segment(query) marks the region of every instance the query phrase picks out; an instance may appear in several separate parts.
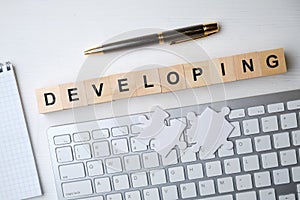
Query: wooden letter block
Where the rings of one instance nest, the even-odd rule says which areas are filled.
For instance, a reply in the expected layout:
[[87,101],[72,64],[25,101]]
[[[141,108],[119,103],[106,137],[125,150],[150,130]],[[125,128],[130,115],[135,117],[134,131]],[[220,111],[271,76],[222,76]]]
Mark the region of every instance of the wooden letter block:
[[262,71],[262,76],[266,76],[278,74],[286,73],[287,71],[286,63],[284,55],[284,49],[282,48],[278,48],[280,49],[276,49],[259,52],[260,63]]
[[[215,83],[226,82],[236,81],[236,76],[234,62],[234,57],[232,56],[228,56],[230,57],[225,57],[213,59],[212,61],[212,65],[210,68],[210,69],[214,69],[214,73],[210,73],[210,76],[216,77],[214,78],[215,82]],[[216,73],[217,70],[217,75]]]
[[117,74],[109,76],[111,86],[112,94],[112,99],[115,100],[124,98],[128,98],[136,96],[136,91],[135,76],[136,72],[131,72],[129,73]]
[[83,82],[77,82],[75,83],[69,83],[58,86],[60,87],[61,97],[64,110],[65,109],[73,108],[83,106],[88,105],[87,103],[84,84]]
[[55,86],[51,87],[38,89],[36,91],[36,97],[38,105],[39,113],[45,113],[52,112],[56,111],[63,110],[63,106],[62,104],[60,90],[59,86]]
[[184,68],[186,83],[187,88],[195,88],[209,85],[210,83],[210,82],[209,61],[204,61],[202,62],[198,62],[194,63],[184,64]]
[[109,77],[101,77],[103,78],[98,78],[84,81],[85,88],[87,100],[87,103],[90,105],[106,102],[108,102],[112,101],[112,90],[110,86],[110,81]]
[[136,94],[137,96],[141,96],[145,95],[161,93],[161,89],[159,72],[158,69],[150,69],[148,70],[138,71],[135,73],[136,79],[135,77],[136,83]]
[[262,75],[261,71],[260,62],[259,56],[257,52],[252,52],[254,53],[248,53],[234,56],[235,74],[236,72],[237,80],[241,80],[246,79],[258,77]]
[[178,65],[174,66],[161,68],[159,68],[160,80],[162,92],[169,92],[184,89],[186,88],[186,85],[184,72],[183,65]]

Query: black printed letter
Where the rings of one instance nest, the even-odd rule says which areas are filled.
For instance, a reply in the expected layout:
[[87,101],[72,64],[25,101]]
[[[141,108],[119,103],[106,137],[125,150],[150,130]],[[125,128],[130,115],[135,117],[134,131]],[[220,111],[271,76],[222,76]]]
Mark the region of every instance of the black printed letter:
[[67,90],[68,92],[69,100],[70,102],[74,101],[78,101],[80,99],[77,97],[78,98],[74,98],[72,97],[78,95],[77,91],[76,93],[77,89],[78,88],[71,88]]
[[[277,59],[278,57],[275,55],[272,55],[268,56],[266,61],[269,68],[275,68],[279,66],[279,63]],[[271,58],[276,59],[272,61],[272,65],[270,62],[270,60]]]
[[192,69],[193,71],[193,80],[196,81],[197,81],[197,76],[201,76],[203,72],[202,68],[194,68]]
[[[44,93],[44,97],[46,105],[47,106],[55,104],[56,98],[54,94],[52,93]],[[52,101],[49,101],[48,97],[50,96],[52,99]]]

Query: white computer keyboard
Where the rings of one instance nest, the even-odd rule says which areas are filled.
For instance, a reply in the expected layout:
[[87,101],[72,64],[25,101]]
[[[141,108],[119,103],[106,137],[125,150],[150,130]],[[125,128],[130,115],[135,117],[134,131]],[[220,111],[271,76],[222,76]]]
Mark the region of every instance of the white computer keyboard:
[[299,199],[300,189],[300,167],[299,163],[300,131],[299,125],[300,97],[300,90],[246,98],[166,110],[170,115],[170,119],[177,118],[185,119],[187,113],[192,111],[199,114],[208,106],[219,111],[224,105],[230,108],[231,112],[227,119],[235,128],[228,139],[233,143],[233,149],[220,148],[214,156],[204,159],[198,153],[194,153],[187,148],[184,152],[175,147],[167,157],[163,158],[150,148],[138,142],[135,138],[139,133],[138,118],[141,114],[126,116],[52,127],[48,130],[48,137],[57,191],[59,199],[118,200],[150,200],[163,199],[167,200],[182,199],[227,200],[290,200]]

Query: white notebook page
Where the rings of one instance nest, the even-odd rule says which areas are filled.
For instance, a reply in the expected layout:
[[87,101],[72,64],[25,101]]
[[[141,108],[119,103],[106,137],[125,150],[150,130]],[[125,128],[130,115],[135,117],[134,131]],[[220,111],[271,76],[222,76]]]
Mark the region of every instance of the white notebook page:
[[3,66],[0,75],[0,199],[10,200],[23,199],[41,195],[41,190],[37,171],[29,137],[21,103],[17,86],[12,66],[8,71],[7,66]]

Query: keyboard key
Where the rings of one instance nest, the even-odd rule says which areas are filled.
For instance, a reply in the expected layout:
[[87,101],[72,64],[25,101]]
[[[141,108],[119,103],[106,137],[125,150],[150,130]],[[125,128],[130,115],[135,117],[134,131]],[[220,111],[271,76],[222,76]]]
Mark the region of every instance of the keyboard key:
[[136,152],[143,151],[147,150],[147,145],[144,144],[137,140],[133,137],[131,139],[130,137],[131,148],[133,152]]
[[296,167],[293,167],[292,170],[292,178],[294,182],[299,182],[300,180],[300,166]]
[[207,160],[215,158],[215,154],[208,155],[208,156],[204,154],[203,155],[203,150],[202,152],[200,147],[199,155],[199,159],[202,160]]
[[91,152],[90,145],[88,144],[84,144],[80,145],[75,145],[74,147],[75,155],[77,160],[81,160],[90,159],[92,155],[91,156]]
[[157,167],[159,166],[159,162],[158,155],[156,152],[152,152],[148,153],[145,153],[142,155],[143,159],[143,163],[145,168],[152,168]]
[[292,165],[297,164],[297,162],[296,151],[294,149],[290,149],[290,150],[281,151],[280,153],[280,157],[281,165],[284,166]]
[[273,188],[269,188],[271,189],[267,189],[261,190],[259,192],[259,196],[261,200],[276,200],[275,191]]
[[165,157],[162,157],[162,161],[163,165],[167,166],[177,164],[178,162],[178,158],[177,153],[175,149],[174,149],[172,150],[171,150],[169,154]]
[[198,164],[187,165],[187,167],[188,179],[192,180],[193,179],[203,178],[203,173],[202,164],[200,163],[196,163]]
[[177,182],[185,180],[184,171],[183,167],[179,166],[180,167],[173,167],[168,169],[169,174],[169,178],[170,182]]
[[93,144],[93,146],[95,157],[102,157],[109,156],[110,154],[110,150],[108,141],[100,141],[102,142],[97,142]]
[[189,148],[188,148],[184,150],[180,150],[180,158],[182,163],[184,163],[196,161],[196,154]]
[[102,139],[108,138],[109,136],[109,130],[107,129],[96,129],[98,130],[93,130],[92,133],[93,139],[97,140]]
[[214,162],[209,162],[205,164],[206,169],[206,173],[208,177],[218,176],[222,174],[221,164],[220,161],[212,161]]
[[244,109],[238,109],[234,110],[231,110],[230,114],[229,115],[229,119],[232,119],[241,118],[245,117],[245,113]]
[[121,127],[116,127],[112,128],[112,136],[116,137],[119,136],[124,136],[129,134],[129,131],[127,126],[119,126]]
[[81,178],[85,177],[85,172],[83,163],[75,163],[77,164],[72,164],[59,166],[59,170],[61,179],[64,180],[72,179]]
[[157,188],[150,188],[152,189],[147,189],[143,190],[144,200],[160,200],[160,197],[159,192]]
[[283,184],[287,184],[290,183],[289,173],[288,169],[277,169],[279,170],[274,170],[273,173],[273,180],[275,185]]
[[291,101],[287,102],[287,106],[288,110],[293,110],[300,109],[300,100],[293,100],[295,101]]
[[71,143],[71,140],[70,135],[62,135],[60,136],[55,136],[54,139],[54,144],[57,145],[62,145]]
[[87,162],[87,168],[89,177],[90,176],[95,176],[102,175],[103,173],[103,164],[101,160],[97,160],[93,161]]
[[132,184],[134,188],[143,187],[148,185],[148,181],[147,176],[145,172],[137,172],[139,173],[135,173],[131,175]]
[[268,112],[271,113],[281,112],[284,111],[284,104],[282,103],[276,103],[274,104],[270,104],[266,107],[268,107]]
[[276,152],[271,152],[273,153],[269,153],[263,154],[261,156],[262,160],[261,161],[264,169],[273,168],[278,166],[278,161]]
[[236,194],[236,200],[257,200],[256,193],[253,191],[249,192],[245,192]]
[[125,170],[128,171],[137,170],[141,168],[141,165],[139,155],[131,155],[129,156],[125,156],[124,159]]
[[263,136],[255,137],[254,139],[255,143],[255,147],[256,151],[260,152],[263,151],[271,150],[271,142],[270,137],[269,135],[265,135]]
[[265,117],[261,119],[263,132],[268,132],[277,131],[278,129],[278,125],[277,116],[271,116],[269,117]]
[[251,153],[253,152],[251,139],[249,138],[245,138],[247,139],[242,139],[236,140],[236,149],[238,154],[244,154]]
[[117,190],[121,190],[128,189],[129,187],[129,182],[128,177],[125,173],[125,175],[113,176],[113,181],[114,189]]
[[178,199],[178,193],[177,186],[175,185],[170,185],[172,186],[168,186],[162,187],[161,192],[162,190],[162,195],[164,200],[171,200]]
[[262,187],[266,187],[271,185],[270,173],[269,171],[266,171],[262,172],[254,173],[255,186],[259,188]]
[[259,163],[258,156],[256,155],[253,155],[249,156],[243,157],[243,167],[244,171],[249,172],[247,171],[252,171],[260,169],[259,168]]
[[240,192],[240,190],[244,190],[251,189],[252,187],[252,182],[251,175],[249,174],[244,175],[236,176],[236,182],[237,188]]
[[103,196],[97,196],[93,197],[89,197],[81,199],[79,200],[104,200]]
[[222,196],[217,195],[219,196],[205,198],[201,198],[201,200],[233,200],[233,199],[232,195],[220,195]]
[[296,200],[295,194],[289,194],[287,195],[280,195],[278,200]]
[[207,180],[205,181],[200,181],[199,184],[199,189],[200,195],[204,196],[211,195],[215,194],[215,188],[214,181],[212,180]]
[[107,195],[107,199],[110,200],[123,200],[122,197],[123,196],[119,193],[115,193],[117,194],[111,194]]
[[300,144],[300,131],[293,131],[292,133],[292,137],[293,145],[295,146],[299,146]]
[[241,136],[241,132],[240,123],[238,122],[232,122],[231,125],[235,127],[234,128],[229,137],[232,138],[232,137],[236,137]]
[[140,191],[128,191],[130,192],[125,192],[125,200],[140,200],[141,198]]
[[196,192],[196,188],[195,183],[187,183],[183,184],[180,184],[181,194],[182,198],[191,198],[196,197],[197,193]]
[[249,135],[256,134],[260,132],[258,121],[258,119],[252,119],[248,120],[244,120],[243,123],[243,130],[245,135]]
[[287,132],[283,132],[285,133],[281,133],[275,134],[273,135],[274,147],[277,149],[289,147],[290,145],[289,133]]
[[56,149],[56,153],[57,161],[60,163],[69,162],[73,160],[72,150],[71,147],[60,147],[62,148],[58,148]]
[[297,118],[296,113],[288,113],[290,114],[286,114],[280,115],[281,127],[284,130],[288,129],[297,128],[298,126],[297,122]]
[[112,150],[113,154],[117,155],[120,154],[124,154],[129,152],[128,146],[127,139],[123,138],[123,139],[112,140]]
[[105,164],[106,162],[106,167],[107,173],[113,173],[122,172],[122,168],[121,159],[119,158],[109,158],[111,159],[106,159]]
[[226,157],[234,155],[233,149],[228,149],[226,146],[222,145],[218,150],[218,156],[221,157]]
[[63,194],[65,198],[73,198],[82,196],[87,195],[89,195],[93,193],[91,182],[90,180],[86,180],[82,181],[72,182],[67,183],[63,183],[62,186]]
[[248,115],[251,116],[255,116],[265,114],[265,111],[264,106],[254,106],[256,107],[252,107],[248,108]]
[[103,178],[99,178],[95,179],[95,187],[96,193],[110,192],[111,190],[111,188],[110,179],[107,177]]
[[219,193],[225,193],[234,191],[233,183],[232,178],[233,177],[227,177],[225,178],[221,178],[217,179],[217,181],[218,189]]
[[90,140],[90,136],[89,132],[85,131],[87,132],[83,132],[75,133],[73,134],[74,142],[83,142],[88,141]]
[[143,124],[135,124],[131,125],[131,133],[134,134],[138,134],[143,130],[141,126]]
[[230,159],[224,160],[224,163],[225,173],[228,174],[238,173],[241,172],[240,163],[239,159],[237,158],[234,158]]
[[167,182],[166,179],[166,174],[164,169],[160,169],[158,170],[154,170],[150,171],[150,178],[152,185],[154,185],[163,184]]

